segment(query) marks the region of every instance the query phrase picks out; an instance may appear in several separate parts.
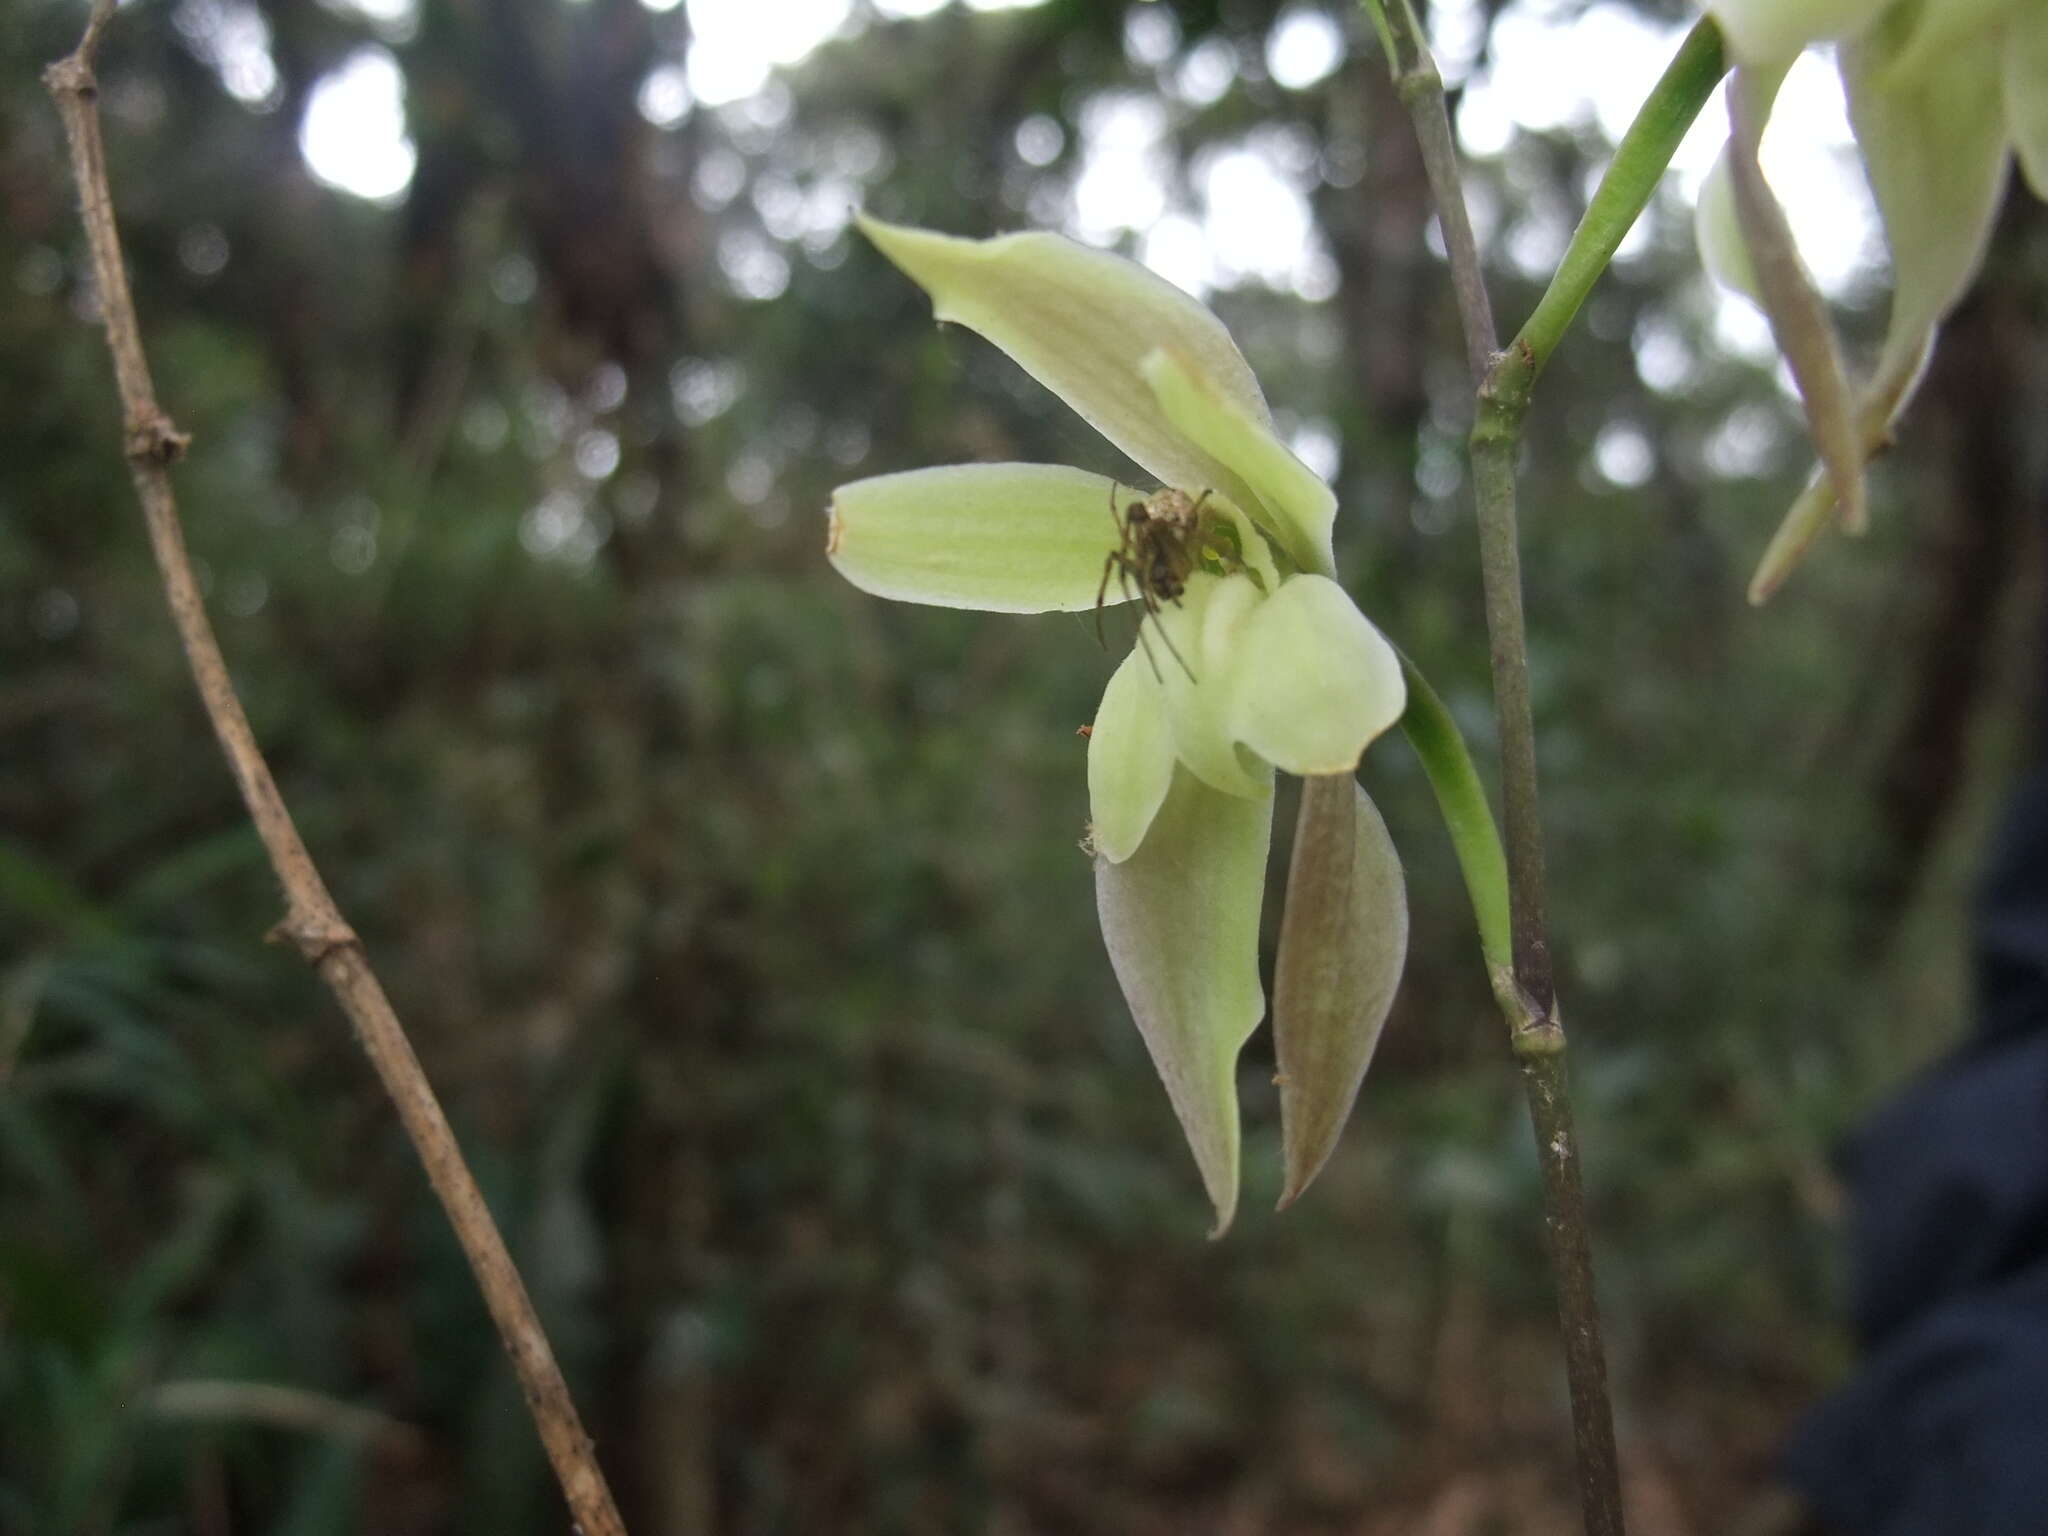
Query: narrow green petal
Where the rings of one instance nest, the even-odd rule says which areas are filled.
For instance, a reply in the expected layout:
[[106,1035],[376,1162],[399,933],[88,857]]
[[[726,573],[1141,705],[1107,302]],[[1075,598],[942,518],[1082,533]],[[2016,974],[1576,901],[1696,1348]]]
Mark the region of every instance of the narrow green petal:
[[1810,44],[1853,36],[1869,23],[1892,0],[1715,0],[1708,8],[1722,28],[1731,58],[1747,65],[1787,65]]
[[1764,177],[1759,157],[1762,135],[1784,74],[1781,69],[1741,68],[1732,76],[1728,95],[1732,134],[1725,158],[1729,189],[1755,283],[1755,293],[1797,385],[1813,442],[1830,481],[1845,527],[1859,533],[1866,527],[1862,450],[1851,393],[1831,318],[1798,252],[1787,217]]
[[2004,55],[2005,94],[2008,129],[2029,184],[2037,196],[2048,200],[2048,4],[2016,5],[2008,24]]
[[1220,1236],[1232,1222],[1238,1196],[1240,1131],[1235,1075],[1238,1053],[1265,1011],[1258,966],[1258,935],[1273,806],[1270,797],[1255,802],[1217,793],[1185,771],[1176,771],[1170,791],[1138,851],[1122,863],[1095,861],[1098,909],[1104,940],[1119,984],[1172,1101],[1217,1216],[1211,1236]]
[[1336,508],[1335,493],[1280,441],[1263,411],[1254,414],[1220,391],[1195,359],[1175,348],[1162,347],[1143,359],[1143,378],[1164,414],[1185,437],[1203,444],[1252,491],[1251,502],[1229,493],[1274,535],[1284,550],[1302,568],[1327,574],[1334,572],[1331,538]]
[[1271,769],[1240,750],[1231,710],[1242,634],[1249,618],[1265,601],[1255,584],[1243,573],[1224,578],[1201,573],[1190,578],[1182,598],[1139,626],[1138,650],[1163,687],[1177,756],[1195,775],[1220,793],[1246,798],[1264,798],[1271,794]]
[[1285,771],[1306,776],[1350,773],[1368,745],[1399,720],[1406,705],[1406,688],[1397,653],[1336,583],[1322,576],[1297,575],[1248,615],[1235,637],[1228,729],[1236,740]]
[[1197,301],[1133,261],[1046,232],[1028,232],[981,241],[957,238],[860,217],[859,226],[880,251],[931,295],[937,319],[966,325],[993,343],[1164,484],[1193,492],[1212,487],[1248,509],[1253,501],[1240,479],[1201,440],[1191,440],[1165,416],[1140,374],[1140,365],[1152,351],[1170,346],[1188,358],[1216,392],[1246,416],[1265,425],[1271,419],[1255,376],[1220,321]]
[[[1911,379],[1940,319],[1963,293],[1982,262],[2009,159],[2003,92],[1995,88],[2001,68],[1999,33],[1988,28],[1904,66],[1899,56],[1912,14],[1901,10],[1841,54],[1841,70],[1853,127],[1884,225],[1894,267],[1894,297],[1884,347],[1876,372],[1881,379]],[[1902,407],[1911,390],[1902,388],[1893,406]]]
[[1009,463],[932,468],[878,476],[838,488],[830,505],[827,554],[835,568],[856,586],[877,596],[932,605],[1004,612],[1082,611],[1124,598],[1115,581],[1103,592],[1106,555],[1120,542],[1110,478],[1063,466]]
[[1408,911],[1399,857],[1375,806],[1347,773],[1304,780],[1275,973],[1274,1036],[1278,1063],[1286,1177],[1280,1207],[1291,1205],[1326,1163],[1351,1111],[1399,983],[1408,943]]
[[1153,678],[1143,654],[1135,648],[1111,677],[1099,707],[1089,739],[1087,756],[1092,845],[1096,853],[1113,864],[1124,862],[1140,846],[1170,787],[1176,761],[1173,738],[1159,682]]

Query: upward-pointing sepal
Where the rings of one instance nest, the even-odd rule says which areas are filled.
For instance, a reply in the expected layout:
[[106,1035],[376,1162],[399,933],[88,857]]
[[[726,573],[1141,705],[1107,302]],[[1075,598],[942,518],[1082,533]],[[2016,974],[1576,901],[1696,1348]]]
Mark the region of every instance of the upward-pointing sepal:
[[1189,438],[1164,415],[1140,372],[1145,358],[1168,347],[1187,360],[1219,397],[1255,422],[1270,427],[1271,416],[1254,374],[1220,321],[1197,301],[1137,263],[1048,232],[1027,232],[974,241],[861,217],[857,222],[870,241],[932,297],[936,319],[962,324],[986,337],[1163,484],[1191,489],[1212,488],[1249,511],[1254,504],[1241,476],[1204,443]]

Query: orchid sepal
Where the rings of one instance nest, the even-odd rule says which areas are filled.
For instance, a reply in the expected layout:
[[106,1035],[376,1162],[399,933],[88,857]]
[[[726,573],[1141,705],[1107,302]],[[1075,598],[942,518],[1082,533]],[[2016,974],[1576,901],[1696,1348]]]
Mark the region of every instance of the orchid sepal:
[[1049,232],[1025,232],[976,241],[890,224],[862,214],[857,224],[879,250],[932,297],[935,319],[963,324],[993,343],[1162,484],[1195,490],[1213,488],[1250,512],[1254,501],[1240,476],[1168,420],[1141,374],[1142,363],[1157,349],[1168,348],[1187,358],[1215,393],[1252,420],[1270,426],[1270,414],[1253,372],[1219,320],[1194,299],[1140,265]]
[[1399,984],[1406,956],[1408,911],[1400,860],[1378,810],[1348,773],[1304,779],[1275,970],[1273,1024],[1281,1103],[1285,1177],[1279,1208],[1292,1204],[1326,1164],[1349,1117]]
[[1235,1079],[1237,1057],[1266,1010],[1258,969],[1258,934],[1273,809],[1271,796],[1251,800],[1218,792],[1177,766],[1168,792],[1140,846],[1121,863],[1098,857],[1095,864],[1098,916],[1113,970],[1175,1110],[1215,1211],[1214,1238],[1228,1230],[1237,1205],[1241,1137]]
[[1015,613],[1084,611],[1129,597],[1112,581],[1104,591],[1105,550],[1117,529],[1113,479],[1066,466],[1010,463],[953,466],[905,471],[852,482],[835,491],[828,515],[827,556],[842,576],[872,595],[930,605]]

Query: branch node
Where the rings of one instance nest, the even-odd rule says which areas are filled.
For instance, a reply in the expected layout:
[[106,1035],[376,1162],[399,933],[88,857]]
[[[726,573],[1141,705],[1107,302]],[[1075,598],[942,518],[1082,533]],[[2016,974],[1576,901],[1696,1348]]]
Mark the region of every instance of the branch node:
[[179,431],[165,414],[156,411],[131,424],[125,434],[124,452],[129,461],[140,467],[166,468],[180,461],[190,446],[191,435]]
[[265,934],[265,943],[290,943],[310,965],[316,968],[333,953],[344,948],[361,949],[360,940],[354,931],[338,914],[291,911]]
[[1491,968],[1490,979],[1492,990],[1509,1028],[1511,1045],[1518,1056],[1557,1054],[1564,1049],[1565,1038],[1555,1003],[1546,1011],[1516,975],[1512,965],[1504,963]]
[[73,54],[46,66],[42,76],[46,89],[57,95],[69,95],[81,101],[91,101],[97,96],[97,83],[89,64],[77,54]]
[[1555,1013],[1550,1016],[1511,1031],[1511,1048],[1518,1059],[1561,1056],[1565,1051],[1567,1044],[1565,1032]]

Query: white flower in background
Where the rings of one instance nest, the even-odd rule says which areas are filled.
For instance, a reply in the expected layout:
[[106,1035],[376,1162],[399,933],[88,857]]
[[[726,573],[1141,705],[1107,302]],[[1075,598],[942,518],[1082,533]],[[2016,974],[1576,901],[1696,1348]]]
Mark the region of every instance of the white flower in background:
[[[1700,236],[1705,262],[1720,281],[1752,297],[1764,308],[1800,389],[1824,472],[1790,510],[1751,584],[1758,602],[1772,593],[1836,513],[1851,531],[1863,525],[1862,466],[1885,445],[1924,368],[1937,327],[1980,268],[2010,163],[2015,156],[2035,194],[2048,197],[2048,0],[1717,0],[1707,7],[1723,30],[1736,71],[1729,87],[1731,140],[1699,200]],[[1870,379],[1851,388],[1832,329],[1757,165],[1757,146],[1781,81],[1800,51],[1820,42],[1835,42],[1852,124],[1880,212],[1893,263],[1892,310],[1883,347]]]

